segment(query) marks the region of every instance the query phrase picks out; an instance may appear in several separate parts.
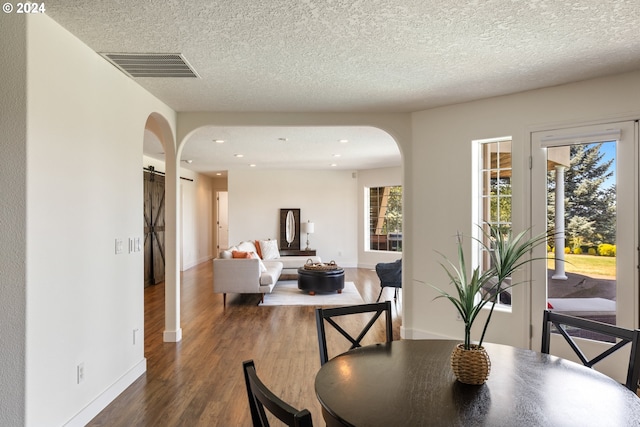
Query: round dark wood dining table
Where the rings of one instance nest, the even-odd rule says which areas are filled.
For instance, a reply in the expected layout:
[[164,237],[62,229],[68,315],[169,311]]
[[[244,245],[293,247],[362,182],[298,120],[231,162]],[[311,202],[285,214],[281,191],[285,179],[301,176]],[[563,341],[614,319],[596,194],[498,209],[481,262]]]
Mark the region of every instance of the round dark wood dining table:
[[542,426],[549,427],[581,426],[640,426],[640,398],[625,387],[609,377],[576,363],[550,355],[504,345],[485,343],[491,360],[491,370],[488,381],[481,386],[467,385],[457,382],[449,365],[451,351],[458,341],[442,340],[400,340],[385,344],[376,344],[356,349],[335,357],[321,367],[315,378],[315,388],[327,426],[352,426],[365,427],[386,426]]

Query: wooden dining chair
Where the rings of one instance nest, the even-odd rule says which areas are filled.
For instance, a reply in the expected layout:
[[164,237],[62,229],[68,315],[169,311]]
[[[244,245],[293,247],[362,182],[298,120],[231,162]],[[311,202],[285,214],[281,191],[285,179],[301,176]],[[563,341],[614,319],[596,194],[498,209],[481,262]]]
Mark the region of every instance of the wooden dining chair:
[[[325,321],[335,328],[337,331],[351,343],[350,350],[361,346],[361,342],[381,315],[385,314],[386,343],[393,341],[393,336],[391,310],[391,305],[390,301],[333,308],[316,308],[316,321],[321,365],[323,365],[329,360],[327,348],[327,343],[325,329]],[[363,313],[371,313],[372,315],[368,322],[362,329],[357,328],[358,335],[354,337],[355,333],[349,333],[334,320],[334,318],[349,315],[357,315]]]
[[312,420],[310,412],[306,409],[298,410],[294,408],[271,392],[265,384],[261,381],[257,375],[254,362],[253,360],[243,361],[243,368],[252,420],[254,427],[269,427],[269,423],[266,415],[265,408],[278,419],[290,427],[312,427]]
[[[639,348],[640,338],[640,330],[631,330],[600,322],[557,313],[545,309],[543,317],[543,324],[541,352],[549,355],[551,332],[551,325],[554,325],[557,330],[565,339],[584,365],[590,368],[623,347],[630,343],[631,347],[628,365],[626,381],[624,385],[636,394],[640,377],[640,352]],[[588,359],[573,338],[567,331],[566,327],[570,327],[597,333],[619,340],[608,349],[593,358]]]

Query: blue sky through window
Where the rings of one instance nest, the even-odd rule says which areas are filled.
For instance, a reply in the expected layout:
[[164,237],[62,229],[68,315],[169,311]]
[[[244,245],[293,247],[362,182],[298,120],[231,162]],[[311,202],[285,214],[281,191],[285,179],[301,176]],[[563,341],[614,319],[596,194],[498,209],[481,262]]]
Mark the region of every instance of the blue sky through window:
[[612,159],[613,161],[610,170],[613,174],[611,177],[606,180],[604,186],[609,187],[615,185],[616,181],[616,141],[609,141],[603,143],[600,150],[603,155],[602,162],[605,162]]

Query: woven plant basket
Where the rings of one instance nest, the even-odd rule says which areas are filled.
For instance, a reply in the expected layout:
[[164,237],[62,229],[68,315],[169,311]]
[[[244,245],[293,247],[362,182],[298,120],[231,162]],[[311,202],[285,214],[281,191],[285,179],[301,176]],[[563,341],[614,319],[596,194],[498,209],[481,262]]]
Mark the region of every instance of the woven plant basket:
[[458,381],[465,384],[478,385],[484,384],[488,378],[491,367],[489,356],[485,349],[472,344],[469,350],[464,350],[464,344],[460,343],[453,350],[451,356],[451,367]]
[[333,259],[330,263],[313,263],[311,259],[308,259],[304,267],[305,270],[324,271],[330,271],[335,270],[339,268]]

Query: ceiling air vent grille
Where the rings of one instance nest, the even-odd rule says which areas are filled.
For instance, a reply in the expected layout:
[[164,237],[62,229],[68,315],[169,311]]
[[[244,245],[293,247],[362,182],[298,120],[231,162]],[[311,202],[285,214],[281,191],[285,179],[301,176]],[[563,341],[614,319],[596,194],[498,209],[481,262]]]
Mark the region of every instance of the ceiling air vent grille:
[[144,77],[181,78],[183,77],[196,78],[199,77],[181,54],[166,54],[140,53],[136,54],[124,53],[102,53],[101,55],[122,71],[133,78]]

